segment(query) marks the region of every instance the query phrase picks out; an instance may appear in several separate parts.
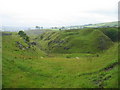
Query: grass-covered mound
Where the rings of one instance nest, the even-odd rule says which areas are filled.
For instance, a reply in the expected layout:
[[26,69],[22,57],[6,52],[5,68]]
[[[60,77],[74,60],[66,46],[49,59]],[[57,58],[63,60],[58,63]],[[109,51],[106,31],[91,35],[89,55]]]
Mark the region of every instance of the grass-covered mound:
[[113,44],[112,40],[101,31],[100,30],[92,29],[84,29],[82,30],[70,30],[60,31],[56,31],[46,32],[41,35],[36,39],[39,43],[41,48],[42,49],[48,52],[55,53],[93,53],[100,52],[104,50],[106,50]]
[[57,58],[56,56],[52,57],[41,57],[43,54],[40,50],[38,55],[37,51],[32,50],[32,48],[29,50],[22,50],[18,48],[20,47],[16,47],[15,41],[19,41],[23,44],[27,46],[23,41],[18,35],[13,35],[11,36],[3,36],[3,84],[3,88],[117,88],[118,86],[118,66],[117,61],[118,63],[117,56],[118,58],[117,52],[118,48],[118,44],[116,43],[111,47],[107,50],[100,54],[99,53],[99,57],[93,56],[94,57],[89,56],[76,58],[69,58],[58,56]]

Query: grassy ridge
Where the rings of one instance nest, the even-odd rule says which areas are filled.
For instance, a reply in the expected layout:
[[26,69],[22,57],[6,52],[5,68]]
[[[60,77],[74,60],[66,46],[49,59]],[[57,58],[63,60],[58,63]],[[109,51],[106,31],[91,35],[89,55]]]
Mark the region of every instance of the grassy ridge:
[[47,32],[41,35],[37,38],[37,40],[40,44],[42,49],[48,52],[55,53],[88,53],[86,52],[90,53],[93,53],[102,51],[107,49],[113,44],[110,38],[104,34],[104,33],[99,30],[91,29],[84,29],[82,30],[73,30],[59,31]]

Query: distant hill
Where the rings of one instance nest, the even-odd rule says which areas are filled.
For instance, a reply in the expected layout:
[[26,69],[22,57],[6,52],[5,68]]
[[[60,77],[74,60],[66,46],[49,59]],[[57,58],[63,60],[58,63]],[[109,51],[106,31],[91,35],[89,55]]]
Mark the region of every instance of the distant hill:
[[118,21],[113,21],[115,22],[107,22],[101,23],[91,24],[77,25],[71,26],[67,26],[53,27],[49,28],[49,30],[55,30],[53,31],[62,30],[66,30],[75,29],[88,28],[97,28],[110,27],[118,27]]
[[110,27],[118,27],[118,22],[116,21],[114,22],[107,22],[103,23],[91,24],[80,25],[72,26],[64,27],[64,29],[74,29],[87,28],[97,28]]
[[84,27],[118,27],[118,22],[108,22],[106,23],[101,23],[95,24],[91,24],[87,26]]
[[[87,28],[95,28],[110,27],[118,27],[118,21],[114,21],[116,22],[107,22],[103,23],[91,24],[77,25],[73,26],[68,26],[54,27],[48,27],[50,28],[46,27],[43,28],[47,28],[47,31],[48,30],[52,30],[56,31],[61,29],[62,30],[76,29]],[[34,34],[36,35],[42,32],[44,31],[40,29],[39,30],[35,28],[33,30],[33,27],[29,27],[25,26],[27,27],[23,26],[0,26],[0,31],[8,31],[17,32],[21,30],[25,30],[29,35]],[[46,30],[46,29],[44,30],[45,32]]]
[[34,29],[32,30],[26,30],[25,32],[28,36],[35,37],[47,31],[51,31],[50,30],[42,29],[44,30],[40,29]]
[[22,30],[28,30],[29,28],[30,27],[17,26],[1,26],[0,29],[2,31],[7,31],[16,32]]

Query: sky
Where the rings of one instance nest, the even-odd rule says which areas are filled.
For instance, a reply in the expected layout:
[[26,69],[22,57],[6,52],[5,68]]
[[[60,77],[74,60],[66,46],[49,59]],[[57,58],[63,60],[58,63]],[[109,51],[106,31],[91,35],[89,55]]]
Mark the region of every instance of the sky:
[[36,25],[45,27],[60,26],[68,26],[75,25],[92,24],[97,23],[108,22],[117,21],[118,17],[118,1],[120,0],[0,0],[0,24],[5,26],[36,26]]

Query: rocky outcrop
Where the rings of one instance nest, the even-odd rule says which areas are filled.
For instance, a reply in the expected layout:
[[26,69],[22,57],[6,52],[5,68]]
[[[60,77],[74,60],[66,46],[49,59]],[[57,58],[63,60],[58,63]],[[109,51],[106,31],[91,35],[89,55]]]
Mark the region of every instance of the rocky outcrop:
[[16,41],[17,48],[18,47],[20,48],[18,49],[25,50],[31,48],[31,46],[34,46],[38,44],[35,42],[26,43],[29,45],[27,46],[22,45],[19,41]]
[[38,44],[35,42],[32,42],[28,43],[29,46],[33,46]]
[[25,50],[27,48],[25,46],[20,43],[21,42],[16,41],[17,46],[22,50]]

